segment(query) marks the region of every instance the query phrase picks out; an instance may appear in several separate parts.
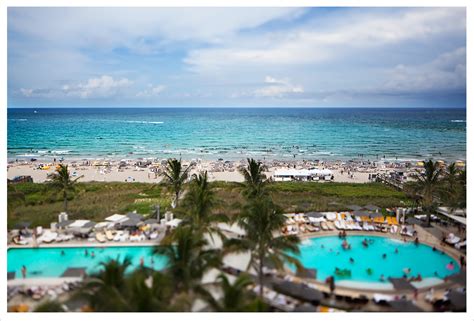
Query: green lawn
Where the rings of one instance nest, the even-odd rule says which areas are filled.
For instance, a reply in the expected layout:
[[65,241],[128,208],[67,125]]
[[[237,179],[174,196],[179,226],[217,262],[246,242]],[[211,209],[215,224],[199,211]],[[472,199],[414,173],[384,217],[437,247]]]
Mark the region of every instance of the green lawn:
[[[287,182],[274,182],[269,187],[273,200],[287,212],[338,210],[344,209],[346,205],[353,204],[362,205],[373,204],[384,208],[400,205],[400,201],[405,201],[407,197],[403,193],[378,183],[361,184],[343,183]],[[158,184],[114,182],[115,183],[93,182],[78,184],[77,193],[69,202],[70,219],[87,219],[99,221],[112,214],[136,210],[143,214],[149,214],[154,204],[160,204],[162,212],[170,208],[171,193],[165,186]],[[18,221],[29,221],[36,225],[49,226],[50,222],[57,220],[57,216],[62,210],[62,200],[59,195],[50,189],[46,184],[25,183],[8,186],[8,227],[12,228]],[[237,183],[213,182],[212,186],[219,201],[214,211],[233,215],[237,214],[244,201],[241,192],[241,185]]]

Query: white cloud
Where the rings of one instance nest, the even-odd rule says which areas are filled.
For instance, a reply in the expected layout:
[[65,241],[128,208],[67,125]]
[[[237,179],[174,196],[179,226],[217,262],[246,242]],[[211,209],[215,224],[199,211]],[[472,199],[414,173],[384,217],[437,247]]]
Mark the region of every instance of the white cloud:
[[11,29],[21,33],[50,43],[77,47],[94,46],[98,48],[109,49],[119,47],[126,47],[133,51],[137,48],[142,53],[154,51],[153,47],[159,46],[170,41],[201,41],[213,43],[217,43],[230,36],[239,30],[253,28],[275,19],[290,20],[297,17],[307,9],[301,8],[267,8],[263,9],[255,8],[14,8],[9,10],[9,17],[8,24]]
[[266,76],[264,79],[264,86],[250,91],[246,91],[234,92],[230,94],[231,98],[251,97],[264,98],[282,98],[291,95],[295,95],[304,93],[304,88],[301,86],[292,84],[288,78],[275,78],[271,76]]
[[151,84],[149,84],[147,88],[145,90],[141,91],[136,94],[137,97],[154,97],[159,95],[164,91],[166,87],[163,85],[158,85],[154,86]]
[[[259,35],[257,39],[235,39],[226,47],[198,49],[191,51],[184,61],[191,66],[192,70],[198,72],[215,72],[226,68],[235,69],[245,65],[251,67],[280,64],[299,65],[319,63],[343,57],[352,54],[356,54],[357,50],[378,47],[389,44],[395,44],[405,41],[416,39],[420,40],[442,34],[465,30],[465,9],[428,8],[394,14],[383,14],[379,12],[375,14],[364,14],[344,17],[344,23],[335,22],[329,29],[325,28],[313,29],[309,26],[281,32],[274,32],[267,35]],[[240,46],[235,46],[236,42]]]
[[33,89],[29,88],[30,89],[21,88],[20,91],[23,96],[27,97],[31,97],[33,93]]
[[109,97],[117,94],[120,89],[131,86],[133,82],[126,78],[114,79],[113,77],[106,75],[96,78],[92,78],[88,79],[86,83],[70,84],[66,84],[62,86],[62,90],[66,96],[71,96],[83,98],[100,97]]
[[426,92],[464,91],[466,87],[466,47],[461,47],[449,52],[442,54],[432,61],[424,64],[411,66],[400,64],[393,68],[387,71],[387,80],[381,89],[394,93],[397,92]]

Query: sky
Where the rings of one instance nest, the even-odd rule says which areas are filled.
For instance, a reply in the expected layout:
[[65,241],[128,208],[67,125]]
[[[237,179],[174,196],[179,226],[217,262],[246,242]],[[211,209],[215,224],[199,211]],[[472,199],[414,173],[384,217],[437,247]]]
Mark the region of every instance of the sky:
[[463,8],[204,8],[9,8],[8,13],[8,107],[311,107],[466,107],[466,12]]

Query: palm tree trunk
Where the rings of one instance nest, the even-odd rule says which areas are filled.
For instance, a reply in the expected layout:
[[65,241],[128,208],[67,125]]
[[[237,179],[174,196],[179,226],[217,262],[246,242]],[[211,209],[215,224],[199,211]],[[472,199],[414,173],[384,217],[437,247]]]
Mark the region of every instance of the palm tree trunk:
[[63,191],[63,202],[64,212],[68,213],[67,212],[67,207],[68,203],[67,205],[68,200],[67,199],[67,195],[66,191]]
[[175,195],[175,207],[178,207],[179,193],[181,192],[178,190],[176,190]]
[[259,284],[259,293],[260,299],[264,300],[263,299],[263,254],[261,250],[260,249],[259,262],[259,268],[258,272]]

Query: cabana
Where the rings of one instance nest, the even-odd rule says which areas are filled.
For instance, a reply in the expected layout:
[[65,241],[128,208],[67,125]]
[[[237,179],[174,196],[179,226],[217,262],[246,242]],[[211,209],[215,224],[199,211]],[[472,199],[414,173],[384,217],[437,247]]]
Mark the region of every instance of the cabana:
[[179,224],[183,221],[180,219],[174,218],[176,219],[174,219],[170,221],[165,223],[165,225],[171,227],[171,228],[175,228],[179,226]]
[[106,218],[105,217],[105,221],[111,222],[114,223],[120,223],[127,220],[128,218],[127,216],[119,214],[114,214],[110,216]]
[[364,206],[364,210],[365,209],[369,211],[373,211],[377,212],[381,209],[379,207],[371,204]]
[[137,228],[141,225],[143,225],[143,222],[140,220],[133,218],[128,218],[128,219],[120,223],[120,227],[125,228]]

